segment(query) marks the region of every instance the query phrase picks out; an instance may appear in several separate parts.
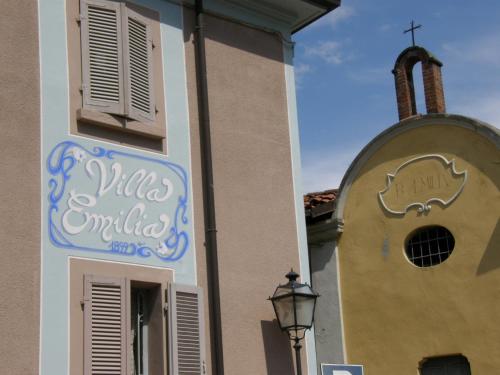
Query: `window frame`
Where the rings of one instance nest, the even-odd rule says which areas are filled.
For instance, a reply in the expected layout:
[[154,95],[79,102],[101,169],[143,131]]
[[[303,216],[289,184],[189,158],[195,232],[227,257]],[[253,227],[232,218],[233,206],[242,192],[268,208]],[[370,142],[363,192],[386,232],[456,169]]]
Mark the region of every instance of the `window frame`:
[[443,375],[448,373],[450,368],[460,369],[462,373],[465,372],[465,375],[471,375],[471,370],[470,363],[467,357],[461,354],[457,354],[453,355],[450,355],[433,357],[429,357],[422,360],[419,365],[419,375],[427,375],[431,373],[435,373],[435,370],[439,370]]
[[[169,269],[163,269],[144,266],[83,259],[79,258],[70,258],[70,311],[70,373],[84,374],[85,363],[87,360],[86,356],[88,341],[85,337],[87,332],[85,326],[85,315],[89,313],[85,292],[87,286],[86,279],[92,278],[96,280],[123,280],[125,291],[125,328],[126,332],[125,345],[123,350],[127,371],[133,363],[130,359],[129,345],[133,342],[130,332],[131,303],[130,305],[131,287],[141,284],[148,288],[159,287],[163,307],[167,301],[167,292],[170,284],[173,284],[173,271]],[[151,350],[156,350],[153,354],[156,358],[161,357],[161,364],[157,364],[152,373],[162,375],[170,374],[168,369],[171,361],[170,344],[168,339],[169,321],[168,315],[161,311],[161,328],[162,336]],[[157,325],[159,320],[157,316]]]
[[[424,269],[427,268],[435,267],[447,261],[455,249],[456,245],[456,240],[451,231],[447,228],[439,224],[423,226],[415,229],[407,236],[404,242],[404,254],[406,258],[413,266]],[[420,245],[417,250],[418,254],[416,256],[414,252],[415,245]],[[440,242],[444,242],[444,250],[440,248]]]
[[[150,27],[152,47],[152,67],[150,79],[152,86],[153,111],[155,118],[153,122],[143,118],[138,120],[126,116],[126,110],[121,114],[116,114],[111,111],[105,112],[84,104],[84,70],[82,43],[82,14],[81,3],[85,0],[67,0],[68,58],[70,102],[69,114],[70,120],[70,132],[74,134],[139,148],[166,154],[166,119],[163,68],[163,61],[159,12],[126,1],[104,0],[98,0],[97,2],[107,2],[129,10],[144,20],[148,20]],[[127,82],[123,80],[123,91],[127,92]],[[126,68],[128,62],[122,61],[122,69]],[[122,19],[125,11],[121,11]],[[122,34],[125,29],[122,25]]]
[[[89,352],[87,330],[90,304],[88,300],[88,280],[98,280],[124,286],[125,290],[124,314],[126,343],[122,350],[127,375],[134,364],[129,350],[133,341],[130,328],[132,321],[131,301],[132,289],[143,289],[153,292],[155,288],[157,293],[151,308],[155,315],[150,321],[152,327],[149,340],[149,373],[157,375],[178,375],[183,367],[183,357],[188,352],[199,356],[199,375],[205,373],[206,360],[205,355],[205,321],[202,289],[199,287],[173,283],[174,270],[165,268],[69,257],[69,322],[70,338],[69,347],[70,355],[69,374],[84,374],[85,363],[89,362],[85,355]],[[186,339],[190,342],[198,341],[197,349],[183,344]],[[190,357],[188,365],[192,371],[192,357]],[[181,295],[189,294],[189,302]],[[193,309],[193,300],[197,307]],[[198,315],[193,316],[194,310]],[[198,330],[192,330],[197,326]]]

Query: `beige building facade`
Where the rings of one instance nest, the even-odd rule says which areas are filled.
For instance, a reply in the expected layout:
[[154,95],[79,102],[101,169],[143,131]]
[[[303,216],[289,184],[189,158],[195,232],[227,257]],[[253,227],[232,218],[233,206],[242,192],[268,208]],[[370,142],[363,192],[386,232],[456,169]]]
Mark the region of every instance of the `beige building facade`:
[[[197,1],[139,0],[130,2],[106,0],[45,0],[24,2],[6,1],[2,12],[0,97],[4,134],[0,139],[3,208],[0,229],[2,243],[0,325],[3,332],[0,357],[5,374],[60,374],[294,374],[292,352],[287,336],[279,331],[271,304],[266,300],[291,266],[301,274],[303,282],[309,280],[305,227],[300,187],[300,163],[293,69],[293,33],[340,5],[338,1]],[[314,337],[306,336],[303,358],[304,373],[316,373]]]

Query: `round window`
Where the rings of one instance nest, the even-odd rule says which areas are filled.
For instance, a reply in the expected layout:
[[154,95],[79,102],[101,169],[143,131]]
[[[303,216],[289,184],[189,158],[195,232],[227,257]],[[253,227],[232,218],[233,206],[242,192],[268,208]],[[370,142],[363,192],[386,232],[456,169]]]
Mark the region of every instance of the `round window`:
[[449,230],[441,226],[430,226],[416,230],[409,238],[406,243],[405,249],[408,259],[414,264],[419,267],[430,267],[441,263],[446,260],[454,249],[455,241],[453,236]]

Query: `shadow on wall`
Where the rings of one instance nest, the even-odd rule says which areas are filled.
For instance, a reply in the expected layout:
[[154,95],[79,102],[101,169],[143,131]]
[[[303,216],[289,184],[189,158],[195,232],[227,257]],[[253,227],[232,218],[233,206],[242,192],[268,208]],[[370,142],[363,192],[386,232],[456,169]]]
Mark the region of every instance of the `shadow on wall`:
[[[277,33],[270,33],[253,28],[245,27],[240,24],[220,18],[205,14],[205,35],[207,41],[222,44],[242,51],[248,53],[281,63],[284,59],[283,54],[281,36]],[[191,38],[194,27],[195,14],[193,9],[184,7],[184,41],[189,42]],[[254,42],[258,39],[258,43]]]
[[265,355],[266,359],[267,375],[295,375],[291,346],[287,334],[280,330],[277,320],[271,321],[261,321],[261,327],[264,345]]
[[481,275],[493,270],[500,268],[500,220],[497,220],[496,226],[491,236],[477,270],[477,276]]
[[335,245],[334,241],[332,241],[327,243],[327,245],[323,244],[323,246],[318,246],[309,244],[310,253],[314,253],[314,256],[309,255],[310,262],[311,274],[317,273],[316,272],[325,270],[326,266],[331,262],[334,255]]

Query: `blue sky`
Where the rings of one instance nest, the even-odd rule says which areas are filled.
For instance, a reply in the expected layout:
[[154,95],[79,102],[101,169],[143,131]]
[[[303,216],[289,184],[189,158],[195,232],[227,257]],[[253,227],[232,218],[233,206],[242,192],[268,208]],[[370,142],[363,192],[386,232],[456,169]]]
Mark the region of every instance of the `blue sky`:
[[[409,27],[411,19],[423,27],[416,31],[416,44],[425,47],[444,64],[442,70],[447,112],[470,116],[500,127],[500,0],[410,0],[342,0],[342,6],[295,35],[295,67],[302,161],[303,193],[338,187],[347,167],[362,147],[381,131],[398,121],[393,76],[391,72],[396,58],[402,50],[411,45],[411,36],[402,32]],[[414,73],[417,95],[418,112],[425,113],[420,74],[416,69]]]

